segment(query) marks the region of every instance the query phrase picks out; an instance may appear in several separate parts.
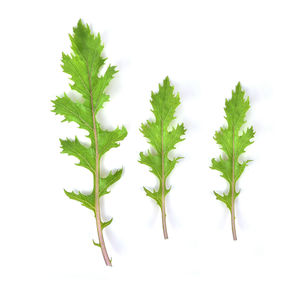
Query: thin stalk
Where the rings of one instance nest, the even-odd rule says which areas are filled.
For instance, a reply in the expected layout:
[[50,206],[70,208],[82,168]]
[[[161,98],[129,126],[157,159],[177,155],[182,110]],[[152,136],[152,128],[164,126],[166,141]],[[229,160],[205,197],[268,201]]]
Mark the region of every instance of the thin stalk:
[[100,157],[98,147],[98,140],[96,124],[96,117],[94,109],[93,98],[91,80],[89,70],[87,65],[87,67],[89,78],[89,89],[91,101],[92,116],[93,122],[93,129],[95,144],[95,149],[96,165],[94,178],[95,184],[94,182],[95,192],[95,214],[96,220],[97,230],[99,241],[100,246],[105,263],[108,266],[112,266],[111,261],[108,255],[105,244],[103,236],[103,233],[101,225],[101,218],[100,203],[99,194],[100,172],[100,162]]
[[165,184],[164,167],[164,160],[163,137],[163,119],[161,122],[161,136],[162,142],[161,140],[162,146],[161,146],[162,164],[162,205],[161,209],[162,213],[162,222],[164,239],[168,239],[167,227],[166,223],[166,219],[165,202]]
[[237,240],[236,230],[235,223],[235,205],[234,207],[235,201],[234,197],[235,193],[235,155],[234,136],[234,127],[233,130],[233,142],[232,161],[232,174],[231,191],[232,195],[231,200],[231,224],[232,228],[233,240]]

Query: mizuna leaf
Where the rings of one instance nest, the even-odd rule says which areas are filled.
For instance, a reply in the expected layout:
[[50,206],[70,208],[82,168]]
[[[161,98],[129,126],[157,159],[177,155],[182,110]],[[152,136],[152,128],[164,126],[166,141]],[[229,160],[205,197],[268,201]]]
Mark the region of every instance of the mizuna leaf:
[[157,191],[154,189],[151,191],[144,187],[146,195],[154,199],[161,209],[164,238],[168,238],[166,222],[165,202],[165,198],[171,189],[166,187],[166,181],[168,176],[174,168],[176,164],[181,157],[177,157],[173,159],[169,159],[168,155],[171,150],[175,149],[176,144],[184,140],[182,137],[186,131],[183,124],[178,125],[172,128],[170,126],[171,122],[175,119],[174,115],[177,107],[180,103],[179,94],[174,95],[174,87],[171,85],[168,77],[166,77],[161,86],[160,84],[158,93],[152,92],[151,103],[152,107],[152,111],[155,117],[155,122],[148,121],[144,124],[142,124],[140,130],[147,139],[149,143],[154,149],[153,154],[149,151],[146,153],[141,152],[139,162],[150,167],[150,171],[159,179],[159,187]]
[[235,240],[237,239],[236,235],[235,220],[235,199],[240,194],[236,190],[236,183],[250,160],[243,161],[239,161],[240,155],[245,152],[246,147],[253,143],[254,133],[253,127],[247,128],[246,131],[242,132],[242,127],[246,122],[245,120],[246,114],[250,107],[249,98],[245,98],[245,91],[242,90],[240,83],[238,83],[234,92],[232,90],[232,98],[225,101],[225,118],[227,121],[227,128],[222,128],[216,132],[214,138],[224,152],[224,156],[217,159],[212,159],[212,163],[211,168],[219,171],[221,175],[230,185],[229,192],[226,194],[221,195],[214,192],[216,198],[226,204],[231,213],[231,219],[233,238]]
[[69,56],[63,53],[62,58],[62,67],[64,72],[70,75],[72,82],[70,85],[71,89],[76,91],[82,95],[82,101],[76,102],[70,99],[65,93],[63,97],[58,97],[53,101],[54,105],[53,113],[63,116],[63,121],[74,122],[78,124],[80,128],[89,132],[90,145],[82,144],[75,136],[75,140],[66,139],[61,141],[62,153],[66,153],[79,159],[78,165],[87,169],[94,175],[94,186],[93,191],[89,194],[70,192],[64,191],[69,198],[79,201],[84,206],[92,210],[95,214],[99,241],[106,265],[112,265],[107,253],[104,240],[102,230],[110,224],[112,219],[106,222],[102,222],[100,211],[100,197],[109,193],[109,187],[121,178],[122,173],[122,169],[111,172],[105,177],[101,177],[100,168],[100,161],[102,156],[112,148],[120,146],[119,141],[123,140],[127,135],[127,131],[125,127],[120,128],[110,131],[102,129],[96,119],[96,115],[103,106],[105,102],[109,101],[109,97],[105,91],[110,82],[117,71],[115,66],[109,66],[102,76],[98,76],[100,70],[103,66],[106,59],[101,56],[104,47],[101,41],[99,34],[95,35],[92,33],[88,25],[84,25],[80,19],[73,31],[73,35],[70,36],[72,52]]

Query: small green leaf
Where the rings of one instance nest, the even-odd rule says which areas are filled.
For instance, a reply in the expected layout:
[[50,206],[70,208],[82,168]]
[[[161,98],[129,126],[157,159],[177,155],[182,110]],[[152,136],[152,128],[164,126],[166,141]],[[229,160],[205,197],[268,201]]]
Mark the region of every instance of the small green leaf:
[[240,194],[235,191],[236,183],[250,160],[243,161],[239,161],[240,155],[244,153],[246,147],[253,143],[252,139],[253,139],[255,133],[252,127],[248,128],[243,132],[241,128],[246,123],[245,116],[250,107],[249,98],[245,98],[245,91],[242,90],[240,83],[238,83],[234,92],[232,90],[232,98],[225,101],[225,110],[227,123],[227,127],[221,129],[215,133],[214,139],[220,146],[224,153],[225,154],[217,159],[212,159],[212,164],[210,168],[219,171],[221,175],[229,184],[229,190],[227,194],[220,195],[215,192],[216,198],[226,204],[232,215],[231,214],[233,229],[233,238],[236,240],[235,226],[234,221],[235,217],[234,212],[234,204],[235,198]]

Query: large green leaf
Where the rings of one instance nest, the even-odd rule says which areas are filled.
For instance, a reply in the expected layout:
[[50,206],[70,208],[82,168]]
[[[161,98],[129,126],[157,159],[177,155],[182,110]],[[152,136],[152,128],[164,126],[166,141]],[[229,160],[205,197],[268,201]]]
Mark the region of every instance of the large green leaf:
[[[102,129],[100,123],[97,122],[97,113],[103,108],[103,104],[109,100],[109,96],[105,91],[117,71],[115,66],[109,65],[103,75],[99,75],[101,68],[103,68],[106,59],[101,55],[104,47],[99,34],[96,35],[92,33],[90,28],[80,20],[70,36],[72,52],[68,55],[62,53],[62,67],[64,72],[69,74],[71,82],[70,86],[72,90],[80,93],[82,97],[81,101],[74,101],[65,93],[62,97],[58,97],[53,101],[54,105],[53,113],[63,116],[63,121],[74,122],[78,124],[80,128],[87,131],[90,144],[85,144],[80,142],[76,136],[74,140],[69,139],[61,140],[62,152],[75,157],[79,159],[78,165],[87,169],[93,173],[94,179],[94,188],[90,193],[72,192],[64,191],[68,197],[79,202],[84,206],[92,210],[96,217],[98,225],[100,222],[102,229],[111,223],[112,219],[106,222],[101,220],[100,209],[97,202],[101,197],[109,192],[109,187],[121,178],[122,173],[122,169],[111,172],[105,177],[101,176],[99,172],[101,157],[112,148],[120,146],[119,142],[126,137],[127,131],[125,127],[120,128],[110,131]],[[98,232],[99,239],[102,239],[101,230],[98,226]],[[109,260],[106,260],[106,265],[110,264]]]

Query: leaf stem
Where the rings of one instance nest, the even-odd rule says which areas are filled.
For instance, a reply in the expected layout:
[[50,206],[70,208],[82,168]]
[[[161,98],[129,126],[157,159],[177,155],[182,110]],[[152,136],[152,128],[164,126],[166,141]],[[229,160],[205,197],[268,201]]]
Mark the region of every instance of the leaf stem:
[[98,139],[96,123],[96,117],[94,107],[92,89],[90,74],[89,69],[87,64],[88,77],[89,79],[89,89],[91,100],[92,117],[93,121],[93,130],[95,142],[95,151],[96,165],[94,178],[95,184],[94,182],[95,192],[95,214],[96,220],[97,230],[99,241],[100,246],[105,263],[108,266],[112,266],[111,261],[108,255],[105,244],[103,236],[103,233],[101,225],[101,220],[100,201],[99,194],[100,172],[100,157],[98,149]]
[[164,166],[164,159],[163,134],[163,120],[161,120],[161,136],[162,142],[161,140],[162,146],[161,146],[162,164],[162,205],[161,209],[162,215],[162,222],[164,239],[168,239],[168,235],[166,221],[165,201],[165,185]]
[[231,196],[231,224],[232,228],[233,240],[237,240],[236,230],[235,223],[235,205],[234,207],[235,201],[235,162],[235,152],[234,141],[235,137],[234,128],[233,129],[233,140],[232,163],[232,174],[231,191],[232,195]]

